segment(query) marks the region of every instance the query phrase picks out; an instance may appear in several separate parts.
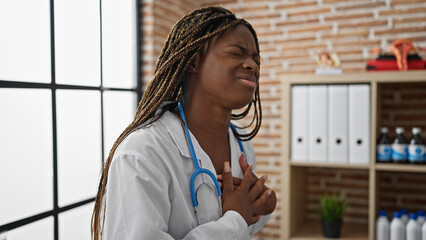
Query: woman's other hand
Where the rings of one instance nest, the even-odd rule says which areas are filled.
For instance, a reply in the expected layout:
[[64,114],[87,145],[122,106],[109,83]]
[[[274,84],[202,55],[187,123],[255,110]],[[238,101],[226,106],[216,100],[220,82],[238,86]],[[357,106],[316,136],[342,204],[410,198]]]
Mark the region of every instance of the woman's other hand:
[[[245,173],[240,185],[234,189],[233,178],[229,162],[225,162],[224,171],[222,178],[223,180],[222,205],[222,209],[223,213],[232,210],[238,212],[244,219],[249,226],[255,223],[260,219],[260,215],[254,213],[255,209],[262,205],[264,205],[267,198],[263,196],[260,190],[255,188],[251,188],[251,184],[253,175],[248,171]],[[251,166],[246,169],[251,171],[252,167]]]
[[[240,165],[244,175],[247,174],[248,169],[251,177],[250,189],[254,188],[262,193],[259,198],[266,198],[266,201],[258,201],[264,204],[256,204],[256,208],[254,210],[254,215],[265,215],[271,213],[275,209],[276,205],[276,195],[274,191],[268,188],[265,184],[268,175],[264,175],[259,178],[252,172],[252,168],[246,163],[244,154],[242,153],[239,160]],[[233,177],[233,186],[235,190],[242,183],[242,179],[240,178]],[[222,188],[223,176],[218,174],[217,178]]]

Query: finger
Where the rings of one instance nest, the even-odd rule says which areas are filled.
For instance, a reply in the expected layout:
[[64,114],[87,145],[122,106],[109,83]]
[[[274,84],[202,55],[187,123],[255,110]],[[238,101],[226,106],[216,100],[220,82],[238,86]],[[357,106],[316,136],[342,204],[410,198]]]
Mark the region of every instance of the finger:
[[241,152],[241,155],[239,159],[239,162],[243,173],[245,173],[245,172],[248,167],[248,165],[245,159],[245,156],[243,152]]
[[258,179],[255,185],[251,188],[249,193],[250,199],[254,200],[253,201],[259,197],[264,191],[263,186],[264,188],[264,184],[267,178],[267,175],[265,175]]
[[251,185],[252,179],[252,174],[251,169],[252,171],[252,166],[249,166],[243,177],[242,181],[239,187],[240,188],[244,191],[247,192],[249,191]]
[[224,173],[222,174],[223,176],[223,191],[225,194],[228,193],[233,192],[233,179],[231,169],[229,163],[230,162],[225,162],[224,165]]
[[220,175],[217,175],[217,180],[220,181],[223,179],[223,175],[222,174],[218,174]]
[[241,185],[242,180],[243,179],[234,177],[233,180],[233,184],[238,186]]
[[265,191],[264,191],[261,196],[257,198],[254,202],[253,206],[255,210],[256,213],[257,211],[257,209],[261,208],[266,202],[270,195],[271,195],[272,191],[273,190],[269,189]]

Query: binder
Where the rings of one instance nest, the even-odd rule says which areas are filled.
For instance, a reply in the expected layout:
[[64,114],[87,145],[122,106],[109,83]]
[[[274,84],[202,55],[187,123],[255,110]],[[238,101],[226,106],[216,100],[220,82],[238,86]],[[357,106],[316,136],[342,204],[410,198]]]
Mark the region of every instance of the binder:
[[361,84],[357,85],[350,85],[349,88],[349,163],[354,164],[368,164],[370,161],[370,142],[369,138],[370,132],[370,86],[367,84]]
[[333,163],[348,163],[348,95],[348,85],[329,85],[328,90],[328,108],[329,112],[328,125],[328,136],[329,140],[328,145],[328,162]]
[[308,137],[307,139],[308,131],[308,122],[308,86],[304,85],[296,85],[291,87],[291,160],[296,162],[297,161],[308,161],[308,149],[307,145]]
[[327,85],[309,85],[308,88],[308,155],[309,161],[314,162],[327,162],[327,145],[328,141],[327,136],[327,115],[328,117],[327,108]]

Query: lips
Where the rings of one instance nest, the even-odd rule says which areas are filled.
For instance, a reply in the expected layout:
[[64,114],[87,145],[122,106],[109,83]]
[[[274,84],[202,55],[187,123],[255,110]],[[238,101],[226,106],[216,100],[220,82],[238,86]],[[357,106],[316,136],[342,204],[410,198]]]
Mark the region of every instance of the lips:
[[248,81],[252,82],[256,82],[256,77],[252,75],[244,74],[246,75],[241,75],[236,78],[239,79]]

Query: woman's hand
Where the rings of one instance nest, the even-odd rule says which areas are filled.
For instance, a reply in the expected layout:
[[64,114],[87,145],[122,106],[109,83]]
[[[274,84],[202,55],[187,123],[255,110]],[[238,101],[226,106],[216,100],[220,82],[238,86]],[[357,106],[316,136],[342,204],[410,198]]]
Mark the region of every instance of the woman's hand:
[[[259,191],[263,194],[261,196],[268,198],[265,203],[261,205],[258,205],[256,209],[254,209],[254,214],[259,215],[265,215],[271,213],[275,209],[276,205],[276,195],[274,191],[268,188],[265,184],[267,178],[267,174],[259,178],[252,172],[252,168],[246,163],[245,158],[243,153],[242,153],[239,160],[241,168],[245,176],[246,172],[247,174],[248,169],[252,176],[251,179],[250,188],[252,189],[253,187],[257,188],[257,191]],[[233,182],[234,189],[241,185],[242,179],[234,177]],[[221,186],[222,183],[222,175],[218,175],[217,178]]]
[[253,175],[248,171],[252,169],[251,165],[248,167],[246,173],[241,181],[239,186],[234,189],[233,178],[229,162],[225,162],[224,171],[222,178],[223,182],[222,201],[222,209],[223,213],[232,210],[238,212],[244,219],[248,225],[254,224],[260,219],[260,215],[255,213],[254,211],[264,204],[267,199],[267,196],[261,192],[261,188],[251,187],[251,184]]

